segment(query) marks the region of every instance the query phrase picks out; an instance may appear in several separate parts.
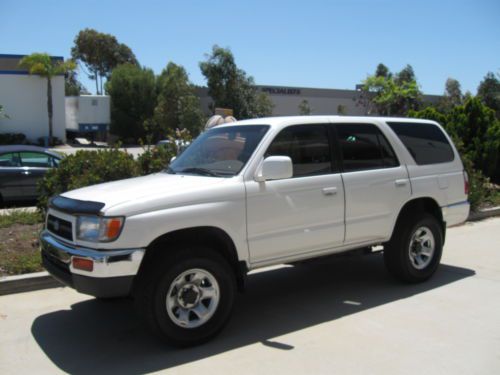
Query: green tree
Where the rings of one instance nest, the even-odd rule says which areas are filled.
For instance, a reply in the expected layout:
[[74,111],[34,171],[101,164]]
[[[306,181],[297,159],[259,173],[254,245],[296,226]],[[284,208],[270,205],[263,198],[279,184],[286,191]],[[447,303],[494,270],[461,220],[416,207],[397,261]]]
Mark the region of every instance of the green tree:
[[416,77],[412,66],[408,64],[398,73],[396,74],[395,78],[395,82],[396,84],[401,86],[405,83],[409,83],[416,82]]
[[462,104],[464,99],[464,95],[462,94],[461,87],[460,83],[456,80],[452,78],[448,78],[445,84],[445,91],[442,99],[440,103],[441,108],[445,111],[451,111],[454,107]]
[[375,76],[378,77],[390,78],[393,75],[390,72],[388,67],[381,63],[379,63],[376,69]]
[[305,99],[303,100],[302,100],[298,107],[300,116],[301,115],[310,115],[312,111],[311,107],[309,106],[309,102]]
[[199,99],[195,94],[194,89],[188,78],[188,75],[183,67],[170,62],[162,72],[157,81],[158,93],[158,102],[154,111],[154,120],[163,138],[167,134],[168,130],[182,129],[186,129],[196,136],[201,130],[204,122],[204,117],[201,112]]
[[110,132],[127,141],[137,142],[140,138],[144,138],[146,131],[144,125],[153,115],[156,104],[157,98],[155,76],[152,69],[142,68],[132,64],[123,64],[114,69],[110,78],[106,84],[106,90],[109,94],[111,98],[111,123]]
[[478,97],[467,100],[462,106],[457,106],[451,111],[447,127],[451,133],[456,135],[463,143],[465,153],[469,155],[474,164],[475,168],[480,170],[487,176],[497,180],[500,175],[500,121],[496,118],[495,113],[492,109],[482,103]]
[[72,57],[77,61],[82,62],[87,68],[89,72],[88,77],[96,81],[96,94],[103,94],[103,78],[109,79],[111,73],[114,68],[121,64],[127,64],[139,65],[135,56],[130,48],[124,44],[118,42],[115,36],[99,32],[93,29],[86,28],[78,33],[74,41],[74,45],[71,50]]
[[258,94],[253,78],[237,67],[233,54],[229,49],[225,49],[215,45],[205,61],[199,63],[202,74],[207,78],[207,83],[209,94],[214,102],[214,107],[232,108],[235,117],[239,119],[251,118],[267,116],[271,115],[273,106],[267,94],[263,93]]
[[47,102],[48,122],[49,132],[48,136],[50,145],[53,145],[53,110],[52,87],[52,79],[54,76],[66,74],[76,68],[74,61],[70,60],[65,62],[52,59],[51,56],[46,53],[33,53],[33,54],[23,57],[18,65],[27,69],[30,74],[38,75],[47,81]]
[[358,104],[365,106],[367,110],[367,114],[371,114],[376,113],[383,116],[404,116],[410,110],[415,110],[419,108],[421,104],[421,98],[422,94],[416,81],[406,81],[406,79],[395,79],[391,77],[388,78],[374,75],[368,77],[363,83],[358,100]]
[[85,95],[89,94],[88,90],[85,87],[78,79],[75,71],[71,71],[65,74],[65,96],[78,96],[81,94]]
[[488,72],[484,78],[480,83],[478,88],[477,95],[481,100],[485,104],[496,112],[496,116],[500,118],[500,80],[492,72]]

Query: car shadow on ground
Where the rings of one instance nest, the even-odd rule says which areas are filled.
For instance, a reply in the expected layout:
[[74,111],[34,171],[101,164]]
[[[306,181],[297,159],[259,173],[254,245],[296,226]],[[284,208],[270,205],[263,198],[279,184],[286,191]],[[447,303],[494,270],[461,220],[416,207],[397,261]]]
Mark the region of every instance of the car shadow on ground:
[[380,253],[367,256],[350,256],[249,275],[246,293],[238,296],[231,321],[221,334],[209,343],[197,347],[185,349],[175,349],[160,342],[144,330],[134,312],[132,300],[89,300],[72,305],[70,310],[61,310],[37,317],[32,325],[31,334],[50,360],[62,370],[72,374],[103,373],[139,374],[166,369],[259,342],[275,350],[294,350],[293,346],[273,338],[337,319],[434,289],[474,275],[472,270],[442,264],[433,278],[422,284],[401,284],[387,276]]

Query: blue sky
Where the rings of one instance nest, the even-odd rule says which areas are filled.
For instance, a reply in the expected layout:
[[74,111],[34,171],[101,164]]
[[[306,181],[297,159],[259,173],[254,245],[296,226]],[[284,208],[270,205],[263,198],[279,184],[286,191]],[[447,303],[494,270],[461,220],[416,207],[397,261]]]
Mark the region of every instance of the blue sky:
[[[201,85],[206,84],[197,66],[214,44],[231,48],[240,67],[253,76],[258,84],[351,89],[373,71],[379,62],[383,62],[393,71],[398,71],[408,63],[413,66],[422,89],[427,94],[442,94],[446,78],[453,77],[460,81],[463,89],[475,93],[479,82],[489,70],[500,74],[500,0],[449,1],[407,0],[281,1],[191,1],[187,0],[175,1],[107,1],[103,0],[63,1],[0,0],[0,53],[25,54],[33,52],[46,52],[68,58],[75,37],[79,30],[87,27],[115,35],[119,41],[131,47],[141,64],[151,68],[158,74],[169,61],[184,65],[193,83]],[[81,79],[92,92],[95,86],[80,72]]]

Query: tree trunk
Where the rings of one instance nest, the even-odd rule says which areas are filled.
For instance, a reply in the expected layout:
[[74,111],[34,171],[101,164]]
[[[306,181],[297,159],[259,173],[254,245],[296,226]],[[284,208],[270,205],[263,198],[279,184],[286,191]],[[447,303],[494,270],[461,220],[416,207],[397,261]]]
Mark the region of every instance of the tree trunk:
[[47,79],[47,103],[49,131],[49,137],[48,142],[50,147],[52,145],[53,133],[53,114],[52,93],[52,88],[51,79],[49,76]]
[[96,82],[96,93],[98,96],[99,92],[98,77],[97,71],[95,69],[94,71],[94,75]]

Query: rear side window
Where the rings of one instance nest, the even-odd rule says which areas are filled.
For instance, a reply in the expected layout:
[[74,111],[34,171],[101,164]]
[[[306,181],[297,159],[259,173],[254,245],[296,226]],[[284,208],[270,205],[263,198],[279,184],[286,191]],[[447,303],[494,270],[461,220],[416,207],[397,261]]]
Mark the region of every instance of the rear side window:
[[344,171],[347,172],[394,167],[400,165],[393,150],[381,132],[375,125],[367,124],[336,124],[338,138],[341,150]]
[[332,166],[328,132],[326,126],[322,125],[296,125],[284,129],[278,134],[269,147],[265,156],[289,156],[293,164],[293,177],[302,177],[316,175],[327,174],[332,172]]
[[417,164],[422,165],[450,162],[454,159],[454,154],[449,142],[441,129],[435,125],[424,123],[406,123],[388,122],[388,124],[400,139],[413,157]]
[[21,152],[20,155],[22,163],[23,166],[32,167],[49,168],[51,165],[50,160],[50,156],[46,154],[35,152]]

